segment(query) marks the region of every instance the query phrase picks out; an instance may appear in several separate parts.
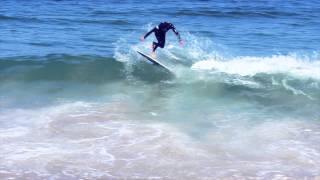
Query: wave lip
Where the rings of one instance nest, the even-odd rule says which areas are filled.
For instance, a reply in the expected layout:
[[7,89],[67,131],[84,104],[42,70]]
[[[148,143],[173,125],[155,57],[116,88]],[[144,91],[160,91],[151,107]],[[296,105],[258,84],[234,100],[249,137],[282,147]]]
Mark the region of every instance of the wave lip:
[[269,57],[240,57],[232,59],[228,61],[206,60],[198,62],[192,65],[192,69],[197,70],[213,70],[230,74],[237,74],[243,76],[253,76],[260,73],[272,74],[276,74],[280,73],[300,78],[311,78],[316,80],[320,80],[320,61],[308,61],[297,58],[293,56],[276,55]]
[[7,58],[0,58],[0,80],[9,81],[56,81],[70,81],[91,82],[95,83],[108,82],[122,79],[126,76],[123,73],[124,65],[110,57],[95,56],[89,55],[80,55],[76,56],[65,54],[50,54],[45,56],[22,56]]

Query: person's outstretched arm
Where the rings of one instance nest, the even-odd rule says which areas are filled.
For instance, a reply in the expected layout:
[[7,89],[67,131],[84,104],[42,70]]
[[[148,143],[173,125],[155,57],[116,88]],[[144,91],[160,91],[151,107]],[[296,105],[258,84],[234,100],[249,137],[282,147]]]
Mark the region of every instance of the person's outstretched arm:
[[179,42],[182,40],[180,34],[179,33],[174,26],[175,25],[170,24],[170,30],[171,28],[174,33],[175,33],[178,38]]
[[151,30],[143,36],[142,35],[141,40],[143,40],[147,38],[150,34],[154,32],[156,28],[154,28]]
[[170,28],[171,30],[172,28],[172,30],[176,35],[178,38],[180,45],[180,46],[184,46],[184,42],[181,38],[180,34],[171,23]]

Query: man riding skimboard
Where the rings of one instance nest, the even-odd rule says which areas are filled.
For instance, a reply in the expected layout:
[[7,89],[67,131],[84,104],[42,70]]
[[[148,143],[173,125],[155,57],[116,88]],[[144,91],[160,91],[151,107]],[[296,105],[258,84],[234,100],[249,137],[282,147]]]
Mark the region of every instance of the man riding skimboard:
[[170,29],[175,33],[178,38],[180,45],[183,45],[183,42],[178,31],[177,31],[172,23],[166,22],[162,22],[157,26],[155,27],[143,36],[141,37],[141,41],[144,41],[150,34],[154,32],[156,38],[158,42],[153,42],[152,47],[152,52],[154,56],[155,54],[155,50],[159,47],[164,49],[165,43],[166,32],[170,30]]

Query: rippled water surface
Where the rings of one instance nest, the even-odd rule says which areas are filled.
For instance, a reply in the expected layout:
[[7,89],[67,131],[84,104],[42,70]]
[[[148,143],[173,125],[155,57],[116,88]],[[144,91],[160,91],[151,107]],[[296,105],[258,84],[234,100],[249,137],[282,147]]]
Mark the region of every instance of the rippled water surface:
[[[320,59],[319,52],[320,8],[317,1],[174,1],[120,1],[42,1],[2,0],[0,4],[0,179],[226,179],[287,179],[311,179],[320,177]],[[154,39],[152,35],[142,43],[138,38],[161,21],[170,21],[175,25],[185,43],[183,47],[179,47],[175,33],[167,32],[166,48],[157,50],[157,58],[171,69],[172,74],[148,63],[134,51],[138,50],[149,53],[151,44]]]

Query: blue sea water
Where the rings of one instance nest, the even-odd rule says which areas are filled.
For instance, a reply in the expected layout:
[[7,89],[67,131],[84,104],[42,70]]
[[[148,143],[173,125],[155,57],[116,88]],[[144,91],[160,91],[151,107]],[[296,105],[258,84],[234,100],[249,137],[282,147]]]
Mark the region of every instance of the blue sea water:
[[112,55],[114,51],[114,43],[122,38],[130,36],[127,43],[137,43],[138,37],[147,30],[146,26],[150,24],[155,25],[162,21],[169,21],[174,23],[183,36],[187,36],[187,32],[200,37],[205,37],[228,49],[229,53],[235,55],[269,55],[281,53],[293,53],[302,51],[308,53],[319,50],[319,22],[320,10],[317,1],[259,1],[255,2],[249,1],[164,1],[159,4],[157,1],[92,1],[9,1],[3,0],[1,4],[1,56],[26,55],[45,55],[49,53],[87,54]]
[[[261,0],[257,1],[189,0],[185,1],[171,0],[160,1],[122,0],[69,0],[45,0],[41,1],[1,0],[0,5],[0,179],[20,178],[27,179],[83,179],[210,179],[229,178],[234,179],[319,178],[320,174],[320,8],[318,0],[300,1]],[[166,47],[157,49],[157,58],[173,70],[172,74],[148,63],[134,51],[138,50],[149,53],[154,38],[152,34],[142,43],[139,38],[163,20],[174,24],[186,44],[181,48],[173,32],[167,32]]]

